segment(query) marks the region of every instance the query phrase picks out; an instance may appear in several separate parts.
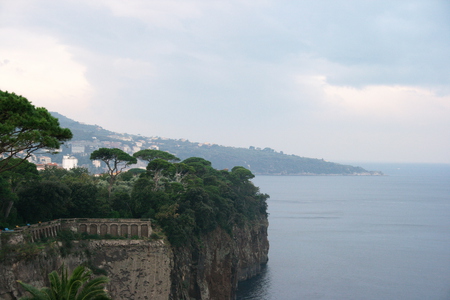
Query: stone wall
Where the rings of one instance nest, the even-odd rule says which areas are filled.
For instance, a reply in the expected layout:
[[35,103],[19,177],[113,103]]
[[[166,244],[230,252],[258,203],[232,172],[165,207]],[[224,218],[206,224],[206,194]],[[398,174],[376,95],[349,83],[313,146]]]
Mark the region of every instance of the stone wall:
[[18,236],[28,236],[31,242],[44,238],[55,237],[59,231],[66,229],[79,233],[84,233],[103,236],[108,235],[115,236],[119,236],[131,238],[149,238],[152,232],[151,222],[147,219],[113,219],[91,218],[76,218],[74,219],[60,219],[21,227],[15,228],[13,231],[3,232],[3,234],[12,234],[16,237],[10,241],[23,240],[23,239],[18,239]]
[[102,236],[106,235],[128,237],[149,238],[152,232],[151,223],[148,219],[68,219],[62,219],[62,229],[69,229],[76,232],[81,233],[94,234]]
[[19,260],[5,260],[0,263],[0,300],[17,300],[26,295],[25,291],[18,284],[17,279],[38,287],[49,286],[48,275],[51,271],[59,269],[63,264],[68,267],[70,272],[80,264],[85,264],[97,271],[102,270],[110,280],[106,287],[113,300],[143,300],[147,299],[158,300],[170,300],[170,290],[172,283],[170,276],[173,264],[173,256],[169,245],[165,244],[163,240],[154,241],[150,240],[141,240],[126,239],[122,240],[103,240],[73,241],[70,251],[64,255],[59,251],[63,247],[62,243],[54,243],[42,250],[32,258]]

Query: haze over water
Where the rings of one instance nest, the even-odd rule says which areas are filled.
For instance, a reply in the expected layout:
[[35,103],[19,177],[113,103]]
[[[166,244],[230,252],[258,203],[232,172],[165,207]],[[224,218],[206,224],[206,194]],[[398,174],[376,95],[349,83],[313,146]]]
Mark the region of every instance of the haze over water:
[[400,165],[381,165],[381,170],[391,175],[382,177],[348,176],[257,176],[253,181],[265,193],[269,193],[269,238],[270,242],[269,263],[261,276],[240,285],[238,299],[430,299],[450,299],[450,165]]

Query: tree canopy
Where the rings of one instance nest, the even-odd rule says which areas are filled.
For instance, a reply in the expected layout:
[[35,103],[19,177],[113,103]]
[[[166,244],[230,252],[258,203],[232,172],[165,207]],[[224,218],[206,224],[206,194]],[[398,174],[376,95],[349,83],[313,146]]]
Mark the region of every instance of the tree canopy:
[[22,186],[39,178],[39,174],[37,170],[36,165],[27,161],[23,161],[17,158],[13,158],[9,160],[7,167],[10,165],[16,166],[13,168],[5,168],[4,172],[0,173],[0,178],[6,182],[0,188],[0,190],[7,189],[9,192],[6,191],[0,192],[2,194],[9,195],[7,196],[0,196],[0,203],[1,213],[0,220],[6,220],[10,213],[14,203],[17,199],[17,193]]
[[145,149],[137,152],[133,154],[134,157],[143,160],[150,162],[153,160],[158,159],[162,159],[168,161],[180,161],[180,159],[171,153],[159,150],[151,149]]
[[[60,127],[58,119],[54,118],[50,114],[45,108],[33,106],[27,99],[21,96],[11,93],[0,91],[0,173],[15,167],[28,158],[38,149],[58,149],[62,143],[72,138],[72,133],[69,129]],[[9,163],[12,158],[20,157],[22,159],[14,164]]]
[[111,193],[112,187],[117,177],[124,169],[130,165],[138,163],[136,158],[117,148],[101,148],[91,153],[90,160],[99,160],[103,161],[106,165],[108,169],[108,173],[110,177],[108,193],[109,193],[109,198],[111,197]]

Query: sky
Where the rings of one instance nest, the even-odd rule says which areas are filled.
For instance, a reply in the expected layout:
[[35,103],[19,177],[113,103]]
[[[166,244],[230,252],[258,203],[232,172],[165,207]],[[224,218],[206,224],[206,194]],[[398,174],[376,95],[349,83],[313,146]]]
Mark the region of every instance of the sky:
[[146,0],[52,0],[0,0],[0,90],[23,95],[36,106],[60,113],[72,119],[122,133],[156,136],[238,147],[268,147],[285,153],[337,162],[389,162],[450,163],[450,1],[419,0],[345,0],[286,1],[282,0]]

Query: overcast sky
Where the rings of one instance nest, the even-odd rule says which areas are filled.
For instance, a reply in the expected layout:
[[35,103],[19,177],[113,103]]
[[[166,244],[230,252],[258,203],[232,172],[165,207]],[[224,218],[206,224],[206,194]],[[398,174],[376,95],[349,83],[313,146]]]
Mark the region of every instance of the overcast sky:
[[157,136],[238,147],[268,147],[286,153],[338,162],[433,162],[450,163],[450,1],[415,0],[338,1],[231,0],[227,1],[201,0],[160,1],[116,0],[62,0],[56,1],[34,0],[0,0],[0,90],[14,92],[27,98],[36,106],[41,106],[81,122],[98,125],[117,132]]

